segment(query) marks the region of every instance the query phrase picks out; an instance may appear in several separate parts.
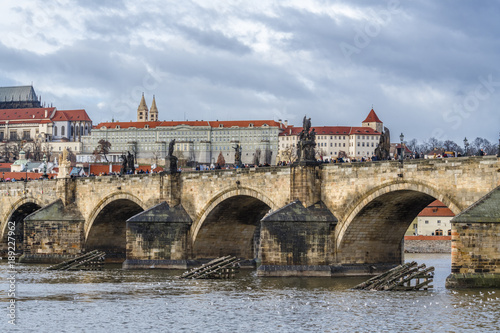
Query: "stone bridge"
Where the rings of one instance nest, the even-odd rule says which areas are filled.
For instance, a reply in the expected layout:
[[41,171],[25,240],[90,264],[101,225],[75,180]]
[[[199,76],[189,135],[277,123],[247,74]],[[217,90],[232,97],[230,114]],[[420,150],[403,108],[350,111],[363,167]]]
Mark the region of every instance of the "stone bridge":
[[13,236],[22,261],[31,262],[53,262],[94,249],[102,249],[108,253],[108,259],[123,262],[127,268],[184,268],[196,262],[224,255],[232,254],[259,265],[259,275],[342,275],[371,273],[375,269],[400,263],[403,258],[402,243],[405,231],[420,211],[435,199],[439,199],[457,214],[500,185],[500,158],[490,156],[423,160],[407,160],[403,165],[395,161],[225,170],[80,178],[8,183],[0,183],[0,234],[4,252]]

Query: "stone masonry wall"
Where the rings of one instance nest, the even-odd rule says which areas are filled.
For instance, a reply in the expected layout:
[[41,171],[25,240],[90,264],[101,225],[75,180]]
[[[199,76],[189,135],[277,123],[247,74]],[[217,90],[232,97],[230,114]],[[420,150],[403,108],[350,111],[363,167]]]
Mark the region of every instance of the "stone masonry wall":
[[261,260],[263,265],[328,265],[332,263],[332,257],[334,245],[333,236],[333,228],[331,224],[327,222],[263,222],[261,224],[260,252]]
[[476,223],[460,223],[454,222],[452,225],[452,273],[491,273],[500,274],[500,223],[488,223],[484,222]]
[[451,236],[406,236],[404,242],[404,252],[409,253],[451,253]]
[[38,262],[43,261],[44,256],[50,257],[49,261],[57,260],[57,256],[65,257],[69,257],[81,254],[84,244],[83,225],[83,221],[78,222],[70,221],[25,221],[24,231],[25,235],[25,248],[24,255],[30,262],[30,258],[37,257]]
[[127,260],[183,260],[187,259],[187,235],[190,225],[185,223],[144,222],[127,222]]

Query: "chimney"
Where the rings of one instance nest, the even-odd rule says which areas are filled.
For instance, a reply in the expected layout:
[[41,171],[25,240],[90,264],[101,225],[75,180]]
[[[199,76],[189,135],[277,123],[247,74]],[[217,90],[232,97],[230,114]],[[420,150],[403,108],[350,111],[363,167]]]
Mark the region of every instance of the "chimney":
[[285,127],[288,127],[288,121],[286,120],[284,121]]
[[45,117],[46,119],[48,115],[48,111],[46,110],[45,110]]

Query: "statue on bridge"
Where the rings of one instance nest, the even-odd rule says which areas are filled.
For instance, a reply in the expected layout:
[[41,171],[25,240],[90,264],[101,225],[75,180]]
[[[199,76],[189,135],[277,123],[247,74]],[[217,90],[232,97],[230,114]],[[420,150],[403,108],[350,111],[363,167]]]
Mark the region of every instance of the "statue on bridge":
[[299,141],[297,147],[297,160],[295,164],[299,164],[310,165],[317,163],[315,156],[315,150],[316,144],[315,140],[316,134],[314,127],[311,131],[311,119],[304,116],[303,121],[303,129],[299,135]]
[[127,153],[128,171],[130,174],[134,174],[135,170],[135,159],[133,155],[132,155],[129,150]]
[[68,151],[66,147],[63,151],[62,155],[59,155],[58,161],[59,171],[57,177],[57,178],[61,179],[62,178],[69,178],[70,176],[70,169],[71,163],[68,158]]
[[379,143],[375,150],[375,156],[377,160],[386,160],[390,159],[390,132],[388,128],[384,126],[384,131],[381,135],[380,138]]
[[120,169],[120,175],[127,174],[132,174],[135,172],[134,157],[129,151],[127,151],[127,155],[123,154],[121,155],[122,165]]
[[165,159],[165,171],[169,174],[173,174],[178,172],[177,163],[178,163],[178,159],[177,157],[173,155],[174,151],[175,143],[175,139],[174,139],[170,141],[168,150],[168,154]]
[[234,161],[235,166],[240,167],[242,166],[241,155],[241,150],[242,152],[241,145],[238,143],[237,145],[232,148],[235,150],[235,163]]

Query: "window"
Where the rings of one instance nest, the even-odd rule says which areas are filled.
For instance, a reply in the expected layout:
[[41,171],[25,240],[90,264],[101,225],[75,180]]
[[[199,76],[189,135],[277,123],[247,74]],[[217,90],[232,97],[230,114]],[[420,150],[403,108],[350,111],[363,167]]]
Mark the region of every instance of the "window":
[[2,132],[4,131],[0,132],[0,141],[3,141],[4,139],[4,132]]
[[437,229],[435,233],[436,236],[443,236],[443,231],[441,229]]
[[451,229],[449,229],[448,232],[448,236],[451,236]]
[[437,220],[437,224],[441,224],[441,220]]
[[56,126],[54,128],[54,136],[58,136],[58,130]]
[[429,221],[427,220],[425,220],[425,224],[429,224]]
[[64,136],[65,134],[65,126],[62,126],[61,129],[61,136]]
[[23,140],[29,140],[30,138],[30,131],[25,131],[27,130],[23,131]]

